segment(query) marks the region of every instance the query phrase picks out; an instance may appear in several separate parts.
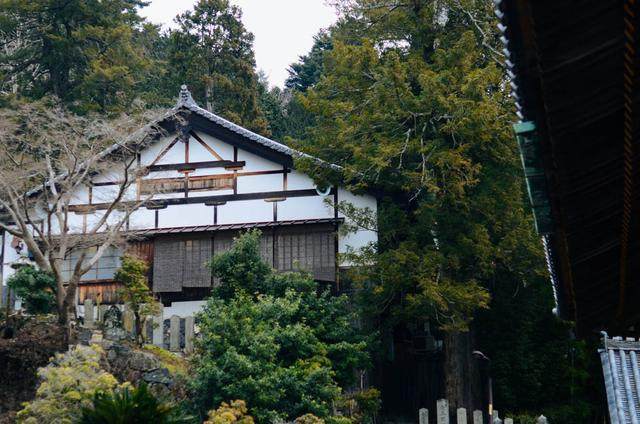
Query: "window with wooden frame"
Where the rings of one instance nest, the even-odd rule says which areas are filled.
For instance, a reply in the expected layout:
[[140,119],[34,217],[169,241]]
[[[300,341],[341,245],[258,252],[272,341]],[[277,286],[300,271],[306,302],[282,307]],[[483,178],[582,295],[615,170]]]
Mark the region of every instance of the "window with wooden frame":
[[[122,249],[111,246],[103,254],[89,271],[81,277],[81,282],[102,281],[109,281],[113,280],[114,274],[121,264]],[[75,250],[70,253],[63,263],[62,271],[64,278],[68,280],[73,273],[74,267],[80,258],[82,250]],[[96,247],[85,249],[86,254],[85,261],[92,257],[96,250]]]

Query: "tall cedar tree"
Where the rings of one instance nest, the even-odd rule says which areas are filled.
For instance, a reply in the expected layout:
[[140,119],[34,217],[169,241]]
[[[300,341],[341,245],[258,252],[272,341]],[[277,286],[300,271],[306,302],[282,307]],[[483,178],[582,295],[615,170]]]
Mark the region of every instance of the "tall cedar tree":
[[6,94],[16,94],[29,98],[38,98],[53,94],[69,104],[73,104],[78,111],[96,110],[102,112],[122,111],[136,96],[136,85],[149,74],[152,63],[132,40],[141,19],[137,13],[137,8],[147,4],[141,0],[0,0],[0,41],[3,46],[0,56],[0,92]]
[[446,395],[454,404],[472,406],[473,398],[470,373],[472,337],[463,333],[478,310],[487,308],[490,300],[488,284],[499,272],[519,286],[538,282],[545,271],[539,241],[533,233],[531,217],[525,206],[517,149],[509,123],[515,119],[508,97],[507,85],[499,63],[502,58],[494,46],[496,35],[490,0],[472,2],[419,0],[408,3],[382,0],[346,0],[338,3],[346,19],[357,23],[337,34],[331,51],[325,54],[324,75],[302,98],[317,123],[307,131],[309,138],[301,146],[308,152],[343,166],[342,175],[332,175],[309,161],[299,164],[319,179],[344,181],[352,191],[368,190],[380,193],[377,249],[370,249],[363,259],[369,264],[374,253],[376,266],[361,267],[362,273],[353,276],[357,282],[369,282],[364,291],[370,311],[387,326],[428,321],[447,331],[445,338]]
[[247,31],[241,20],[242,14],[240,7],[231,5],[228,0],[200,0],[193,9],[175,18],[179,28],[170,33],[169,38],[167,60],[168,79],[167,86],[172,93],[177,93],[179,85],[185,82],[189,85],[194,97],[211,110],[234,122],[259,133],[268,135],[267,123],[259,106],[258,80],[255,71],[255,60],[253,48],[254,35]]

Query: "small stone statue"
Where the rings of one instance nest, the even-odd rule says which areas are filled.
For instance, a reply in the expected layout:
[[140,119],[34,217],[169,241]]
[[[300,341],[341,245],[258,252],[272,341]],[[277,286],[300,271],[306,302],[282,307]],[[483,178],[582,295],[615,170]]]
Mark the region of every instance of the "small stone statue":
[[105,339],[117,341],[122,340],[126,338],[126,332],[123,327],[122,320],[122,314],[118,307],[113,305],[104,313],[103,330],[103,335]]

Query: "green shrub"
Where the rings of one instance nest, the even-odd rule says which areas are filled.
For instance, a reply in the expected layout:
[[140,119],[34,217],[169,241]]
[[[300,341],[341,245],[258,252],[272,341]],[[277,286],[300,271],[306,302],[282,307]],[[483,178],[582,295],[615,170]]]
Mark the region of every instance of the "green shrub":
[[148,389],[147,385],[143,383],[135,389],[126,385],[118,390],[111,392],[99,392],[94,395],[92,407],[82,407],[82,413],[81,424],[116,424],[143,423],[166,424],[187,422],[187,419],[176,417],[173,405],[160,402]]
[[147,274],[149,267],[145,261],[136,257],[128,255],[124,255],[121,259],[121,266],[116,272],[114,276],[114,280],[122,284],[119,294],[126,305],[130,308],[134,315],[136,342],[141,346],[144,341],[144,335],[143,328],[147,317],[156,315],[159,310],[159,304],[150,289],[147,280]]
[[24,266],[16,271],[7,281],[7,285],[22,299],[25,310],[31,314],[45,314],[50,313],[56,309],[56,282],[55,277],[52,273],[39,270],[32,266]]
[[343,388],[353,383],[356,370],[368,366],[368,339],[359,333],[352,324],[355,320],[345,296],[333,296],[327,288],[314,281],[310,275],[301,273],[278,274],[259,260],[259,232],[251,232],[240,237],[231,250],[215,258],[213,265],[214,274],[222,281],[197,318],[200,333],[192,360],[192,387],[199,410],[204,411],[228,399],[243,399],[247,401],[251,415],[259,422],[271,422],[275,420],[292,420],[309,412],[323,419],[330,416],[333,402],[338,399]]
[[47,366],[39,369],[38,373],[41,381],[34,400],[24,404],[24,408],[17,415],[18,423],[35,424],[49,423],[64,424],[76,423],[80,419],[82,408],[91,405],[95,392],[111,392],[118,384],[116,378],[101,368],[100,360],[103,353],[101,348],[94,346],[76,346],[66,353],[56,355]]

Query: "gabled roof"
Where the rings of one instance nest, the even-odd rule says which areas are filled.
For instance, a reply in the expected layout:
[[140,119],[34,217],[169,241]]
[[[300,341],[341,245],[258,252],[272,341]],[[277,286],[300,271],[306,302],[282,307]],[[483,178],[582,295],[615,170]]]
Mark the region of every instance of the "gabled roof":
[[599,350],[602,363],[611,424],[638,424],[640,420],[640,341],[633,338],[622,339],[621,337],[608,338],[607,334],[603,332],[603,348]]
[[221,126],[239,135],[276,151],[293,157],[304,156],[304,154],[283,144],[255,133],[241,126],[227,120],[201,107],[196,103],[186,85],[182,85],[178,100],[174,110],[178,111],[182,108],[186,109],[196,114],[205,118],[213,123]]

